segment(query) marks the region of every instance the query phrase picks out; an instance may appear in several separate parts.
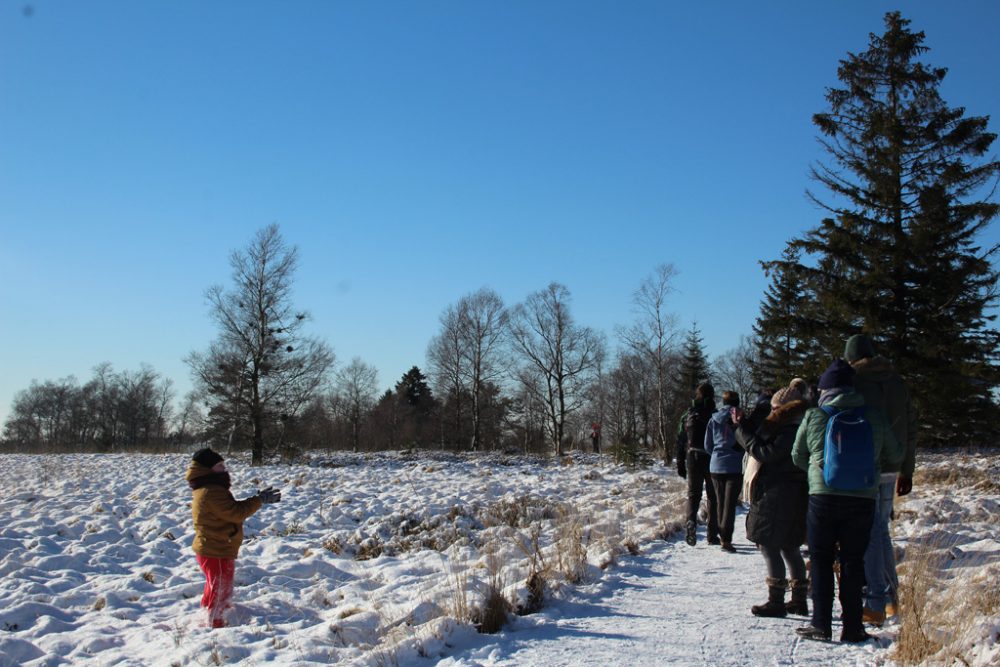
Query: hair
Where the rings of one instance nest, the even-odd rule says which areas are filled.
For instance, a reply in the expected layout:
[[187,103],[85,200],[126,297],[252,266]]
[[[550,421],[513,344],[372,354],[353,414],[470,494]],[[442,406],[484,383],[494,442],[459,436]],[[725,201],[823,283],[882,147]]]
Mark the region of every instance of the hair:
[[710,399],[714,399],[714,388],[709,382],[703,382],[696,387],[695,394],[696,398],[704,400]]
[[728,390],[723,392],[722,399],[723,405],[734,407],[738,407],[740,404],[740,399],[738,393],[734,391]]

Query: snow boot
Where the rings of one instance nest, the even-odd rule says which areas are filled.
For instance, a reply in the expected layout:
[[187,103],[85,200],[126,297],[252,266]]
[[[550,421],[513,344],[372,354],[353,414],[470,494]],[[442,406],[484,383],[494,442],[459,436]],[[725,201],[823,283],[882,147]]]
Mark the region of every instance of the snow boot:
[[796,629],[796,634],[803,638],[818,641],[830,641],[832,637],[832,634],[830,630],[826,630],[810,625]]
[[805,616],[809,615],[807,600],[807,596],[809,583],[808,580],[799,580],[793,579],[789,581],[791,592],[790,600],[785,605],[786,612],[789,614],[801,615]]
[[867,633],[863,628],[843,629],[840,638],[840,642],[851,643],[863,643],[873,638],[873,636]]
[[693,521],[688,521],[686,524],[686,534],[685,541],[691,546],[695,546],[696,542],[696,523]]
[[788,582],[784,579],[778,579],[767,576],[766,581],[768,588],[768,600],[765,604],[752,606],[751,611],[753,615],[763,617],[786,617],[786,609],[784,599]]

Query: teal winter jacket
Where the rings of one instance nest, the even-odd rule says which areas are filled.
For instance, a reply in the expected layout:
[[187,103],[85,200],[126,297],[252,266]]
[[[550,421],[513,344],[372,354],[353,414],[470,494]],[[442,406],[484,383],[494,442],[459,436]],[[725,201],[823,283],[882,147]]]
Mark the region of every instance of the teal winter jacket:
[[[873,498],[877,495],[879,475],[882,470],[898,470],[905,452],[904,447],[896,439],[884,415],[877,408],[867,407],[866,418],[871,422],[874,438],[876,475],[874,484],[870,488],[853,491],[836,490],[829,487],[823,481],[824,444],[826,428],[829,417],[821,408],[809,408],[797,431],[792,450],[792,460],[798,467],[807,471],[810,495],[822,495],[826,494]],[[834,397],[827,405],[841,410],[865,405],[863,395],[854,391]]]

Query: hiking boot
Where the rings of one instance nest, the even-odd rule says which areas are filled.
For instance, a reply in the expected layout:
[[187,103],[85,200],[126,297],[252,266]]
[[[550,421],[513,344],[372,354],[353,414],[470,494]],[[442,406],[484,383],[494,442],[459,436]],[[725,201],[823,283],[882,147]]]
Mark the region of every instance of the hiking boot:
[[721,544],[720,538],[717,536],[709,536],[707,539],[707,543],[710,545],[717,545]]
[[728,542],[723,542],[721,545],[721,549],[729,553],[735,553],[737,552],[735,548],[732,543]]
[[852,630],[844,629],[841,634],[840,639],[841,642],[852,643],[863,643],[874,637],[869,634],[862,628]]
[[686,532],[685,541],[691,546],[695,546],[696,542],[696,523],[693,521],[688,521],[686,524]]
[[807,600],[808,587],[809,583],[808,580],[797,580],[793,579],[788,583],[791,590],[791,598],[785,605],[786,612],[790,614],[807,616],[809,614]]
[[767,577],[766,581],[768,588],[768,601],[762,605],[755,605],[750,608],[753,615],[763,617],[786,617],[786,612],[784,598],[788,582],[784,579],[778,579]]
[[810,625],[796,629],[796,634],[805,639],[820,641],[830,641],[832,636],[831,630],[823,630]]
[[873,610],[866,607],[863,610],[862,622],[866,624],[872,625],[876,627],[881,627],[885,622],[887,615],[887,613],[883,611],[882,612]]

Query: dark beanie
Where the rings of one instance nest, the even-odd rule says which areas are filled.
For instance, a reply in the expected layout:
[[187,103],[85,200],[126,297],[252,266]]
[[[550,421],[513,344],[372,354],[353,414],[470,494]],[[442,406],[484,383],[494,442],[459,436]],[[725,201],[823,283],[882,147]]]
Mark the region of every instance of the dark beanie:
[[206,467],[210,468],[219,462],[223,461],[223,457],[211,449],[209,448],[204,448],[197,451],[192,457],[194,461]]
[[874,357],[876,355],[873,342],[870,336],[866,334],[857,334],[850,337],[846,343],[844,353],[844,358],[849,362],[854,362],[862,359]]
[[838,358],[824,371],[820,377],[818,387],[822,390],[844,387],[854,387],[854,382],[855,370],[843,359]]

